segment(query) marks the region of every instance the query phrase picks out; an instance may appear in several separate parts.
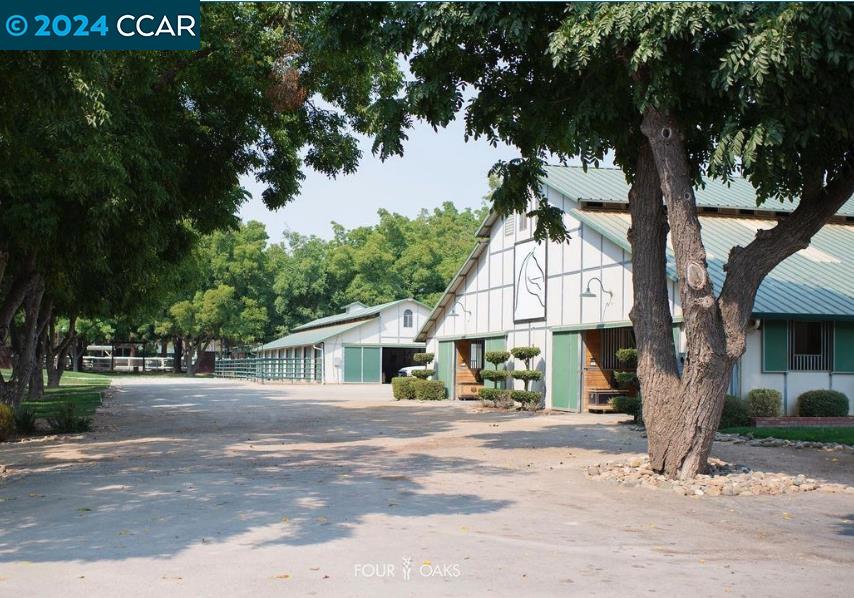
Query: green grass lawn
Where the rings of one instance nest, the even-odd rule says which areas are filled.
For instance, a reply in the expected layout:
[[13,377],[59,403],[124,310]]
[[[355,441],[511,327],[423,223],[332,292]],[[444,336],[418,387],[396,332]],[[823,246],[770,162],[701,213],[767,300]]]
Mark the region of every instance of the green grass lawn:
[[755,438],[766,438],[770,437],[796,441],[806,441],[847,444],[854,445],[854,428],[830,427],[796,427],[774,428],[735,427],[721,430],[723,433],[751,435]]
[[[79,415],[88,417],[94,414],[97,408],[101,403],[101,394],[111,383],[110,378],[104,375],[85,372],[67,372],[62,375],[59,388],[45,388],[45,394],[42,400],[33,401],[23,400],[22,405],[32,408],[39,419],[49,417],[57,413],[64,403],[70,402],[75,405],[75,412]],[[3,371],[4,376],[8,376],[8,371]]]

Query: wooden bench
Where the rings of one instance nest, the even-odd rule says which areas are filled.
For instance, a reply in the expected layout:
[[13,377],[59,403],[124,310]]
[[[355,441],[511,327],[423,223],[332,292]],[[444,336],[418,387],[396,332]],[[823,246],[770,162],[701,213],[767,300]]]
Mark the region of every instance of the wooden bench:
[[625,395],[624,391],[616,389],[591,389],[587,392],[588,396],[587,407],[589,412],[608,412],[612,411],[610,400],[615,397]]

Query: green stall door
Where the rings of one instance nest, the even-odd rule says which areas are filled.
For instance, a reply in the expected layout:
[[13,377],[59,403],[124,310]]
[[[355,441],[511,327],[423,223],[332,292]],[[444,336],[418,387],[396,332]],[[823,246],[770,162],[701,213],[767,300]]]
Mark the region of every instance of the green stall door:
[[568,332],[566,333],[555,333],[553,337],[551,370],[552,374],[551,396],[552,400],[552,408],[573,411],[579,411],[580,399],[581,361],[580,357],[581,345],[581,332]]
[[369,383],[379,383],[381,380],[381,349],[378,347],[362,347],[362,382]]
[[379,383],[381,380],[381,349],[377,347],[344,346],[344,382],[355,383]]
[[344,382],[362,382],[362,347],[344,347]]
[[437,367],[437,374],[438,380],[442,381],[446,389],[448,398],[454,399],[454,369],[455,365],[454,350],[454,341],[441,341],[438,346]]

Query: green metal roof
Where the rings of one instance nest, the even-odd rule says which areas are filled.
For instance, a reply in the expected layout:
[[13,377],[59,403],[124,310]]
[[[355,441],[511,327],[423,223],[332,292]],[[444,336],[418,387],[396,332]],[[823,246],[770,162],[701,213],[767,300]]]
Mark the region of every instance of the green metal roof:
[[411,298],[407,298],[373,306],[367,306],[342,313],[313,320],[307,323],[294,328],[293,331],[299,331],[326,326],[333,324],[338,323],[369,318],[377,315],[385,309],[400,303],[407,301],[412,301],[429,309],[427,306]]
[[[813,237],[810,247],[791,256],[776,267],[764,280],[757,294],[753,313],[758,316],[854,316],[854,225],[832,223],[826,225]],[[776,221],[756,218],[711,216],[700,215],[702,234],[708,257],[709,273],[717,293],[721,290],[725,276],[723,268],[731,248],[736,245],[744,246],[754,239],[757,229],[773,227]],[[623,212],[592,211],[573,209],[570,214],[628,251],[630,247],[626,234],[630,225],[630,215]],[[667,272],[672,279],[676,279],[675,260],[669,245]]]
[[273,350],[292,347],[314,345],[327,339],[367,323],[366,320],[358,321],[308,330],[291,334],[261,346],[259,350]]
[[[622,171],[614,168],[588,168],[586,172],[579,166],[546,166],[547,175],[542,181],[548,186],[573,200],[612,203],[628,203],[629,186]],[[728,184],[718,180],[707,180],[704,188],[696,189],[697,206],[708,208],[724,208],[790,212],[797,206],[796,202],[769,200],[757,207],[755,190],[747,180],[742,178],[736,178]],[[854,199],[851,199],[836,213],[841,216],[854,216]]]

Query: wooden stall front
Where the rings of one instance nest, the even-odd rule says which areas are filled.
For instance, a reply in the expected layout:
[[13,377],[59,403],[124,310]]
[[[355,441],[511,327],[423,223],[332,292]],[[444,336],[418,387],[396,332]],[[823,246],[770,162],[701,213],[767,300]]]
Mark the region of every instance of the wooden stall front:
[[614,378],[614,371],[630,371],[634,369],[618,362],[615,355],[617,349],[635,347],[632,328],[622,328],[587,330],[583,336],[583,353],[582,410],[592,412],[612,412],[609,400],[616,396],[633,394],[634,389],[620,389]]

